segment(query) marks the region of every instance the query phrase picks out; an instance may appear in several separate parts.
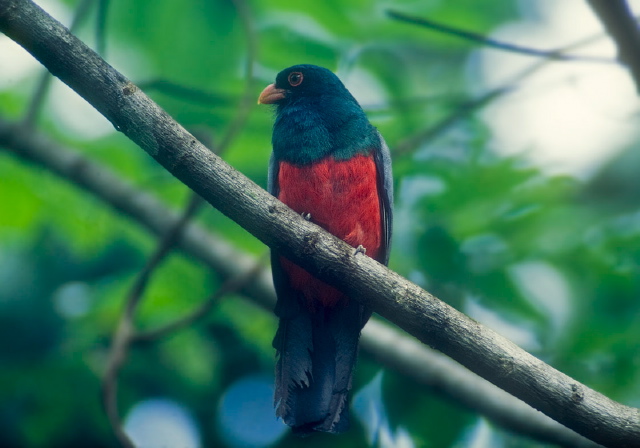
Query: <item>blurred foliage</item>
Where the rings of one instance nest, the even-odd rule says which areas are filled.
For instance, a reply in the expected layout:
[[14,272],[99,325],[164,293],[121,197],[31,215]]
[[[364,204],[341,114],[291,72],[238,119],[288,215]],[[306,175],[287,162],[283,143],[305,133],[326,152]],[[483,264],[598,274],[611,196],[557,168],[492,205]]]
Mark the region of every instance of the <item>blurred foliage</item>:
[[[446,132],[394,157],[397,214],[391,267],[459,309],[492,326],[565,373],[623,403],[640,406],[640,211],[638,207],[637,148],[631,148],[586,182],[566,176],[550,176],[527,165],[521,157],[500,157],[490,151],[491,132],[477,117],[462,118]],[[157,242],[151,236],[86,193],[47,172],[0,151],[0,447],[117,446],[99,403],[99,389],[111,336],[127,291]],[[461,69],[474,47],[465,41],[390,20],[384,12],[392,3],[363,0],[312,2],[257,0],[247,2],[259,46],[254,96],[283,68],[303,61],[337,69],[349,85],[366,87],[376,94],[360,99],[391,147],[433,126],[467,100],[465,93],[472,82]],[[217,140],[233,119],[244,87],[247,42],[234,1],[138,2],[108,1],[105,56],[187,128],[206,129]],[[121,375],[119,395],[123,415],[139,400],[160,396],[180,402],[196,417],[204,446],[224,446],[215,422],[219,401],[229,386],[242,376],[258,373],[272,375],[274,318],[239,296],[226,297],[206,319],[164,340],[135,345]],[[392,426],[406,428],[417,447],[463,446],[480,417],[396,373],[385,372],[383,396]],[[112,132],[86,137],[64,126],[51,98],[45,105],[37,126],[51,137],[110,167],[139,187],[151,191],[176,208],[185,203],[186,189],[122,136]],[[155,272],[137,320],[144,329],[168,322],[196,306],[220,285],[216,276],[186,256],[175,253]],[[517,15],[517,2],[509,0],[406,1],[393,2],[393,9],[486,33]],[[257,106],[223,158],[261,185],[265,186],[272,113]],[[243,250],[261,255],[265,247],[214,209],[201,212],[198,220]],[[0,92],[0,115],[17,120],[26,110],[40,73],[32,72]],[[340,438],[323,435],[305,440],[305,446],[366,446],[364,431],[354,418],[354,429]],[[370,381],[382,367],[363,354],[355,379],[356,391]],[[78,35],[90,45],[95,41],[95,11],[78,28]],[[540,446],[494,427],[502,446]],[[80,1],[64,0],[55,11],[74,11]],[[300,441],[287,434],[275,447],[298,446]]]

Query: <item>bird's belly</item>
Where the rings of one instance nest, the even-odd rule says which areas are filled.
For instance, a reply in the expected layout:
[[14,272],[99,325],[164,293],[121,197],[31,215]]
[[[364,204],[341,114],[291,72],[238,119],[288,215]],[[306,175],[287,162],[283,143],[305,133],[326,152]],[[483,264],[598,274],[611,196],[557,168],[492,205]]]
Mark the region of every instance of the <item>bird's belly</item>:
[[[358,155],[346,160],[336,160],[330,157],[308,165],[295,165],[280,161],[278,178],[279,192],[278,198],[298,213],[305,214],[309,213],[312,221],[354,247],[361,245],[366,249],[366,255],[377,259],[381,248],[382,230],[379,195],[377,189],[377,174],[373,156]],[[289,277],[293,288],[302,291],[303,295],[314,305],[318,302],[325,306],[335,305],[344,295],[338,290],[315,278],[303,269],[285,259],[282,259],[283,268]]]

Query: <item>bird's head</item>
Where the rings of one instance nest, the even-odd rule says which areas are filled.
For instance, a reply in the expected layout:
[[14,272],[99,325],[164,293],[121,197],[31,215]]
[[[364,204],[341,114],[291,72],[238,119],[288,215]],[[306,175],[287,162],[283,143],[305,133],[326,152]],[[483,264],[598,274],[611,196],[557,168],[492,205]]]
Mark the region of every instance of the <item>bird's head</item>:
[[269,85],[261,92],[258,104],[272,104],[277,106],[272,142],[275,158],[297,164],[311,163],[329,155],[339,159],[346,159],[358,153],[366,153],[381,144],[377,131],[368,121],[362,109],[337,76],[328,69],[313,65],[295,65],[282,71],[277,75],[275,83]]
[[277,75],[275,83],[268,85],[261,93],[258,100],[258,104],[275,104],[279,106],[284,106],[302,98],[308,98],[324,96],[340,96],[351,101],[355,101],[338,77],[328,69],[313,65],[304,64],[293,66],[283,70]]

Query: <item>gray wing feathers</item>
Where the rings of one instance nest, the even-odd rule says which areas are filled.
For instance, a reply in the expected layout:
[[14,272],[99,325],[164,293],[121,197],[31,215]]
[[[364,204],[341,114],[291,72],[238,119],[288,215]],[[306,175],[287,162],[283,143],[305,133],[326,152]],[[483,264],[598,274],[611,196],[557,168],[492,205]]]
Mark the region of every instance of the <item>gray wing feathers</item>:
[[374,153],[374,158],[378,175],[378,186],[381,198],[381,208],[383,229],[384,247],[382,259],[380,261],[386,265],[389,260],[393,219],[393,183],[390,151],[382,136],[378,131],[380,142],[380,149]]

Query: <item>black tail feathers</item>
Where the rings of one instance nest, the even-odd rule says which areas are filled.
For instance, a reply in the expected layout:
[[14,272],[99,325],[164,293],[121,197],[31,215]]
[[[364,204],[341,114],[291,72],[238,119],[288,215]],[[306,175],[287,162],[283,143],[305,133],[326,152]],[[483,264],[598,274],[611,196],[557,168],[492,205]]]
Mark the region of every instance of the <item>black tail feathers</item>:
[[280,318],[280,324],[273,344],[279,355],[276,367],[276,380],[275,395],[276,415],[293,428],[294,433],[302,435],[317,431],[335,433],[344,432],[349,426],[348,403],[360,332],[369,315],[358,302],[345,299],[333,308],[319,308],[312,312],[301,306],[295,306],[295,312],[290,308],[281,314],[276,311]]

